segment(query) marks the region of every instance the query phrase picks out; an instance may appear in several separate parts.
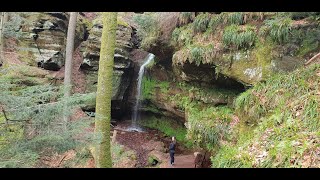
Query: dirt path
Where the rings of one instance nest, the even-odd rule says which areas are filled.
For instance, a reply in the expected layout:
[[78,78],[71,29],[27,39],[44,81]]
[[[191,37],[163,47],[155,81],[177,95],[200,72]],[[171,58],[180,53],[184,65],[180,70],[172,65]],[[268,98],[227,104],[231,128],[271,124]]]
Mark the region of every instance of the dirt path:
[[[148,155],[154,148],[154,142],[162,142],[168,148],[170,141],[170,137],[168,137],[156,130],[150,129],[145,129],[145,132],[130,132],[125,130],[131,125],[131,122],[121,122],[114,128],[118,130],[116,140],[119,144],[123,145],[135,151],[137,155],[137,168],[146,167],[148,162]],[[185,147],[178,146],[176,150],[177,154],[175,156],[175,162],[176,164],[172,167],[169,164],[169,153],[163,153],[163,163],[160,164],[159,168],[194,168],[194,157],[193,152],[184,148]]]
[[[193,154],[185,155],[181,155],[177,154],[176,156],[175,154],[175,162],[173,166],[172,166],[168,163],[162,163],[160,166],[160,168],[194,168],[194,158],[195,158]],[[169,159],[168,160],[169,162]]]

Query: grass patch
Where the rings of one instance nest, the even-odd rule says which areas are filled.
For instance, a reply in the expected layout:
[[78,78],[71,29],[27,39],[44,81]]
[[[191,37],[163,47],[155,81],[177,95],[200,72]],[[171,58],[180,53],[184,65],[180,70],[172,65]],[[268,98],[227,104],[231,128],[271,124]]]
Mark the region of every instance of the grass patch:
[[178,124],[173,120],[165,118],[166,117],[157,118],[153,116],[149,118],[144,120],[139,121],[143,126],[155,129],[157,129],[165,134],[170,137],[175,136],[177,141],[184,144],[186,147],[191,148],[192,146],[192,142],[188,141],[186,138],[187,131],[186,128]]
[[318,95],[319,91],[319,76],[316,74],[320,72],[320,65],[315,65],[308,68],[299,69],[290,74],[275,75],[266,80],[266,82],[260,83],[251,89],[241,94],[236,100],[235,106],[237,115],[241,118],[240,124],[233,133],[233,140],[223,145],[212,158],[213,167],[317,167],[316,162],[310,160],[314,157],[311,152],[315,151],[319,146],[312,142],[319,141],[320,117],[320,110],[319,106],[320,100]]

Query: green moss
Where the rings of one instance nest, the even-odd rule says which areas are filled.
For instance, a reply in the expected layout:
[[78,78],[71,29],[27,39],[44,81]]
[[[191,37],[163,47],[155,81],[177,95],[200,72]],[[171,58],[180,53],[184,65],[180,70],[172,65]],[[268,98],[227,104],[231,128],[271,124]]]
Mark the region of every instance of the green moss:
[[141,99],[151,99],[155,94],[155,88],[158,82],[155,80],[151,78],[149,78],[145,76],[144,76],[142,80],[142,88]]
[[224,62],[220,67],[221,71],[221,73],[229,77],[233,78],[246,85],[249,84],[253,84],[260,81],[262,78],[262,68],[261,66],[253,57],[252,51],[247,51],[243,52],[239,52],[226,54],[222,57]]
[[103,12],[103,25],[104,27],[102,31],[101,44],[99,66],[98,77],[97,92],[96,105],[95,128],[95,132],[98,137],[101,137],[97,143],[97,155],[94,157],[97,157],[96,166],[99,167],[112,167],[112,162],[110,149],[110,137],[109,133],[110,129],[111,109],[112,89],[109,87],[113,87],[113,79],[114,55],[116,40],[116,29],[117,13],[111,13]]
[[182,143],[187,147],[191,147],[192,143],[186,139],[186,135],[187,131],[183,126],[177,123],[176,122],[175,120],[166,118],[165,117],[159,118],[157,118],[153,116],[153,117],[139,121],[140,124],[146,127],[157,129],[162,132],[168,136],[174,136],[178,142]]
[[271,41],[267,40],[262,43],[258,43],[253,51],[254,56],[258,64],[262,66],[262,74],[263,78],[267,78],[271,73],[271,62],[274,57],[274,45]]
[[159,81],[153,78],[144,76],[142,82],[142,99],[153,99],[156,94],[156,89],[158,88],[160,89],[160,93],[165,94],[167,94],[169,90],[170,84],[170,82],[166,81]]

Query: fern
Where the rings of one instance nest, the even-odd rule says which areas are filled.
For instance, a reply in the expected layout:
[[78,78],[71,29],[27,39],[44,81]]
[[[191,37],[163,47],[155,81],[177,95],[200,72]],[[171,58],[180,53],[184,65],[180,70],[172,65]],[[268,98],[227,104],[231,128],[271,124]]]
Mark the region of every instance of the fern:
[[281,18],[283,19],[266,20],[266,25],[269,29],[268,33],[274,42],[275,42],[279,44],[283,44],[287,42],[288,42],[290,33],[292,29],[291,26],[291,22],[293,21],[289,18]]
[[195,33],[204,32],[207,30],[210,20],[210,16],[211,17],[209,13],[204,13],[202,14],[201,14],[197,16],[196,17],[193,23],[193,30]]
[[232,25],[227,27],[226,27],[223,33],[222,41],[225,46],[225,47],[239,49],[245,48],[249,48],[253,46],[257,37],[253,27],[249,26],[245,26],[244,30],[242,30],[238,27],[240,26]]
[[229,25],[236,24],[234,25],[239,25],[243,24],[244,13],[242,12],[233,12],[235,13],[230,13],[227,18],[227,21]]

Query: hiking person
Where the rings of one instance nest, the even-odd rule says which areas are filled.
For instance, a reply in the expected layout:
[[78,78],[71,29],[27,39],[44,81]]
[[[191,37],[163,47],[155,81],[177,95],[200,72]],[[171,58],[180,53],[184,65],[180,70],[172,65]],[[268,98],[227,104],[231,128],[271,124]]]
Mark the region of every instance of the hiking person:
[[169,146],[170,160],[171,167],[173,164],[174,166],[174,156],[175,152],[176,142],[175,137],[172,137],[172,141]]

